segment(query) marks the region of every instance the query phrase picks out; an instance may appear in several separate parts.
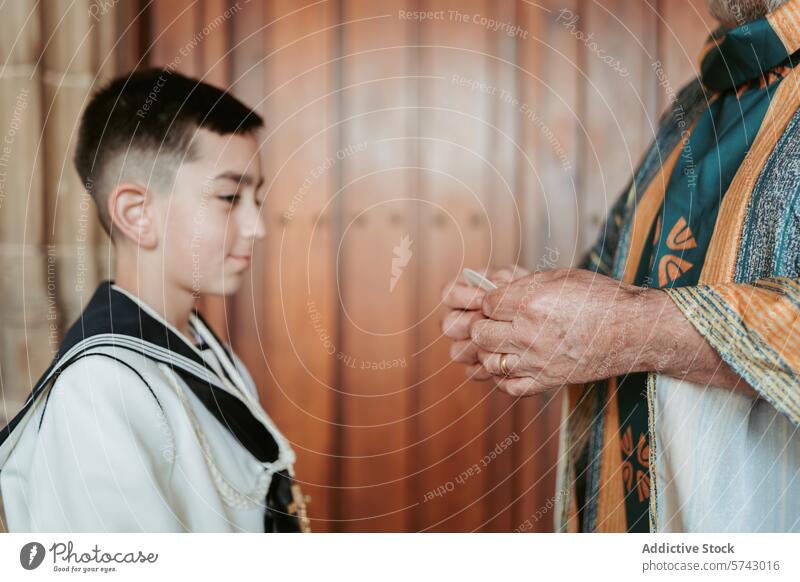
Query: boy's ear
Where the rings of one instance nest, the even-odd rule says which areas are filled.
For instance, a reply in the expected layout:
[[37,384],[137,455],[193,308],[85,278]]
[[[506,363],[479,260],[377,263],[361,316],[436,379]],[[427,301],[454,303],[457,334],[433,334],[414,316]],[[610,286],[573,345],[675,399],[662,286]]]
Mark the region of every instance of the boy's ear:
[[125,183],[117,186],[110,194],[107,201],[109,216],[113,225],[112,229],[138,246],[150,250],[155,248],[158,243],[158,236],[152,216],[152,198],[150,192],[145,188],[137,184]]

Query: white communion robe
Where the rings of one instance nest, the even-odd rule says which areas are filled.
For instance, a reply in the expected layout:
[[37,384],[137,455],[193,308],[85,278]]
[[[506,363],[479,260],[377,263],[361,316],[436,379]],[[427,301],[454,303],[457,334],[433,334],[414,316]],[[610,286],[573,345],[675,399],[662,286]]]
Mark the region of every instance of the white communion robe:
[[655,530],[660,533],[679,532],[800,532],[800,433],[795,425],[768,402],[724,389],[657,375],[653,403],[656,450],[653,492],[656,509]]
[[[293,477],[294,451],[259,403],[257,389],[243,363],[219,341],[196,313],[191,318],[192,331],[207,345],[199,349],[134,296],[105,281],[95,295],[112,297],[118,311],[138,307],[138,317],[169,329],[167,341],[182,342],[179,350],[128,336],[102,334],[80,341],[72,352],[84,354],[61,369],[52,385],[31,396],[15,427],[5,429],[0,454],[0,491],[10,532],[265,532],[265,499],[278,471]],[[277,458],[266,462],[258,459],[210,410],[185,381],[187,370],[205,379],[213,401],[223,400],[220,389],[235,398],[239,410],[243,404],[272,438]],[[250,448],[265,444],[257,441]]]

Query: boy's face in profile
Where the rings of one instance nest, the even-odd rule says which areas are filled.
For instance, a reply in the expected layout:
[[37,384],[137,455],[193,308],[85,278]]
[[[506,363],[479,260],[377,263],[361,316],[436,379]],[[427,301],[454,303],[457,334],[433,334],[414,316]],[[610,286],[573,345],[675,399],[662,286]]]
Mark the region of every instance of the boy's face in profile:
[[229,294],[238,290],[245,270],[249,267],[255,240],[263,238],[265,232],[260,205],[263,199],[263,180],[256,138],[245,134],[218,135],[205,129],[199,129],[194,141],[196,160],[184,162],[177,171],[171,195],[154,197],[158,218],[164,271],[163,275],[172,285],[191,291],[194,295],[209,294]]

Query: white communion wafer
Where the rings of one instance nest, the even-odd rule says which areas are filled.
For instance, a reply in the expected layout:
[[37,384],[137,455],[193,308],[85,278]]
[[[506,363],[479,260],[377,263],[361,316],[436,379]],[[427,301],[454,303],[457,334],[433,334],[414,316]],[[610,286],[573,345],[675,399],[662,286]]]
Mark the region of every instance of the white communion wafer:
[[463,271],[464,278],[471,284],[485,290],[490,291],[498,288],[496,284],[495,284],[480,273],[474,270],[466,268]]

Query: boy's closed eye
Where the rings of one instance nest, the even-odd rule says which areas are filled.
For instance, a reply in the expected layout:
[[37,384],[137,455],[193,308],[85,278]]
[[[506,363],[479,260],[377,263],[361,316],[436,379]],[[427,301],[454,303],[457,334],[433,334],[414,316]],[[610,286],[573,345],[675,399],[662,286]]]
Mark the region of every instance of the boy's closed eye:
[[[238,194],[222,194],[221,196],[217,196],[217,198],[233,206],[240,200],[241,196]],[[264,197],[253,199],[256,206],[260,207],[264,202]]]
[[240,197],[238,193],[234,193],[236,194],[225,194],[218,196],[218,198],[230,204],[234,204],[238,201]]
[[[234,205],[240,200],[240,194],[236,193],[237,194],[225,194],[218,196],[218,198],[229,204]],[[261,207],[264,201],[264,197],[256,197],[254,200],[255,206]]]

